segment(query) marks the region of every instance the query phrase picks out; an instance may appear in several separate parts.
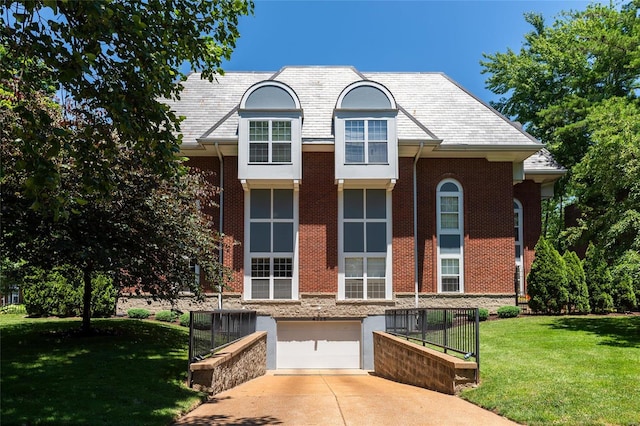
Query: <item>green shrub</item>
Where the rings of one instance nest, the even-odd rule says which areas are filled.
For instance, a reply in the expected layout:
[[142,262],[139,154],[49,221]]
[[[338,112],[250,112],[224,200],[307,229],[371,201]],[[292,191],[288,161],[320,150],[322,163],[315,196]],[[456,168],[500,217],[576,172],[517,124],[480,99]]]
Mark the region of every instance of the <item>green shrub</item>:
[[22,314],[26,315],[27,313],[26,309],[24,304],[12,304],[1,307],[0,308],[0,314]]
[[[49,271],[33,268],[28,270],[23,279],[22,288],[26,311],[31,316],[57,316],[61,317],[76,316],[81,316],[83,311],[83,301],[84,287],[81,273],[77,268],[69,266],[55,268]],[[109,317],[115,312],[115,303],[117,291],[113,285],[111,279],[103,275],[95,275],[92,280],[91,317]]]
[[590,312],[589,297],[584,270],[581,262],[577,255],[574,251],[566,251],[563,256],[566,265],[568,286],[568,297],[567,310],[570,314],[575,312],[584,314]]
[[512,318],[516,317],[520,314],[521,310],[519,307],[515,306],[501,306],[497,311],[498,317],[501,318]]
[[636,295],[635,295],[631,276],[627,274],[623,274],[617,278],[613,293],[614,305],[619,312],[623,312],[632,311],[636,305]]
[[181,314],[179,318],[179,322],[181,326],[188,327],[189,327],[190,323],[190,313],[188,312],[184,312],[186,313]]
[[426,315],[427,323],[428,327],[441,326],[449,326],[453,323],[453,313],[449,311],[446,311],[446,320],[445,317],[445,310],[429,310]]
[[[485,308],[479,308],[478,313],[479,317],[479,321],[485,321],[488,319],[489,315],[489,310]],[[471,321],[475,321],[475,313],[471,311],[468,315],[468,320]]]
[[[620,306],[621,296],[625,296],[625,286],[624,281],[629,277],[631,281],[631,286],[635,295],[635,306],[640,308],[640,253],[633,250],[628,250],[619,258],[614,267],[612,272],[614,279],[617,283],[623,283],[622,287],[618,284],[616,291],[616,298],[618,301],[618,306]],[[627,292],[626,297],[629,301],[633,301],[631,297]],[[634,309],[632,307],[626,310]]]
[[117,289],[113,286],[112,279],[103,275],[96,275],[92,280],[92,288],[91,313],[92,317],[101,318],[108,318],[115,314],[115,303],[117,295]]
[[529,296],[529,306],[534,312],[553,313],[560,313],[566,306],[568,302],[567,277],[566,265],[563,259],[554,247],[550,244],[541,236],[535,247],[535,257],[529,274],[527,278],[527,292]]
[[479,320],[481,321],[485,321],[488,319],[489,315],[489,310],[485,308],[480,308],[479,311]]
[[175,311],[167,310],[162,310],[164,311],[160,311],[155,314],[155,319],[159,321],[168,322],[175,322],[176,319],[178,315]]
[[608,313],[614,311],[614,306],[612,294],[612,276],[604,256],[602,249],[590,243],[587,250],[583,265],[587,285],[589,294],[589,303],[591,308],[594,313]]
[[127,315],[131,318],[138,319],[146,319],[150,316],[150,312],[148,310],[140,308],[132,308],[127,311]]

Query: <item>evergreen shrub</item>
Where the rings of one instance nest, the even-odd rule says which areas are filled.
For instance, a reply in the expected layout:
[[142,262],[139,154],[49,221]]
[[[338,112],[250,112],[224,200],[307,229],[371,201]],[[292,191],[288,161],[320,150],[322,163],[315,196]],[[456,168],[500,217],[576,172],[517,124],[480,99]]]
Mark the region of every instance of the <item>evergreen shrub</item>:
[[618,282],[622,281],[626,275],[631,279],[631,286],[635,295],[635,309],[640,309],[640,253],[633,250],[628,250],[617,261],[613,269],[614,280]]
[[[43,316],[54,316],[65,317],[82,315],[84,286],[82,279],[82,275],[78,269],[70,266],[55,268],[49,271],[34,268],[29,270],[24,279],[22,285],[25,307],[28,315],[36,317]],[[115,311],[116,290],[111,279],[103,275],[96,275],[92,281],[91,317],[110,317]]]
[[503,306],[498,309],[497,312],[499,318],[512,318],[516,317],[521,313],[521,309],[517,306],[513,306],[507,305],[509,306]]
[[556,249],[541,236],[535,247],[535,257],[529,274],[527,278],[527,292],[529,296],[529,301],[528,305],[531,310],[535,312],[550,313],[560,313],[567,305],[569,296],[567,288],[567,274],[565,262]]
[[581,262],[577,255],[574,251],[566,251],[563,257],[566,266],[568,289],[568,297],[567,309],[568,313],[578,313],[585,314],[590,312],[589,297],[584,270]]
[[181,314],[179,318],[179,322],[181,326],[188,327],[189,327],[190,323],[190,313],[188,312],[184,312],[186,313]]
[[175,311],[167,310],[162,310],[164,311],[160,311],[155,314],[155,319],[159,321],[168,322],[175,322],[176,319],[178,315]]
[[[488,319],[489,315],[489,310],[485,308],[479,308],[479,314],[478,312],[479,317],[479,321],[485,321]],[[475,314],[471,311],[468,316],[468,320],[470,321],[474,321],[475,319]]]
[[426,317],[428,327],[433,327],[440,326],[438,327],[450,326],[453,322],[453,313],[449,311],[446,311],[446,319],[444,310],[428,310]]
[[127,314],[129,318],[138,319],[146,319],[150,316],[150,312],[148,310],[140,308],[132,308],[127,311]]
[[604,257],[603,249],[590,243],[587,249],[585,258],[583,262],[584,271],[589,294],[589,302],[592,312],[601,314],[613,312],[614,308],[614,304],[612,294],[612,277],[611,272]]

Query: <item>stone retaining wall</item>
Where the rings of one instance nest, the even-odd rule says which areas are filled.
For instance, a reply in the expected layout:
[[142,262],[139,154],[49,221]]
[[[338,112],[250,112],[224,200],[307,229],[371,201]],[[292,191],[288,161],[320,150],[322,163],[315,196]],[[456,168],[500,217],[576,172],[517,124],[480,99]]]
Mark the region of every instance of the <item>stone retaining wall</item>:
[[[302,293],[299,300],[264,300],[244,301],[239,293],[227,293],[222,295],[224,309],[243,309],[254,310],[260,315],[282,318],[337,317],[346,318],[351,317],[360,318],[372,315],[383,315],[386,309],[415,308],[415,295],[411,293],[396,293],[393,300],[359,300],[338,301],[334,293]],[[515,305],[515,296],[499,294],[465,294],[447,295],[423,293],[419,295],[418,302],[420,308],[459,308],[480,307],[489,309],[490,313],[496,313],[497,309],[503,305]],[[206,295],[203,301],[198,301],[192,296],[181,296],[173,304],[163,301],[156,301],[140,296],[123,296],[118,299],[116,315],[126,315],[127,310],[133,308],[142,308],[147,309],[154,313],[161,310],[176,309],[185,312],[192,310],[212,310],[218,308],[218,294]]]
[[201,391],[206,391],[213,395],[232,388],[266,373],[267,351],[267,332],[255,332],[221,350],[205,360],[190,364],[191,376],[191,386]]
[[429,389],[448,394],[455,394],[460,388],[476,382],[477,372],[477,364],[415,344],[387,333],[375,331],[373,335],[374,343],[374,368],[376,375],[399,382]]

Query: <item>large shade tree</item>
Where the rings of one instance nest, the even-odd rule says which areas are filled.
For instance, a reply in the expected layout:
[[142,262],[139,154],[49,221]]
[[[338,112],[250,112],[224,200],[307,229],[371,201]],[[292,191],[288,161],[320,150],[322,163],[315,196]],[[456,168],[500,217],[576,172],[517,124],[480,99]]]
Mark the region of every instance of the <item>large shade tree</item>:
[[224,271],[216,257],[220,241],[203,209],[212,202],[215,191],[201,174],[189,173],[177,156],[181,140],[180,119],[161,100],[179,97],[186,63],[201,71],[204,78],[214,79],[221,72],[222,61],[229,59],[238,37],[238,18],[253,11],[252,0],[214,0],[82,1],[28,0],[0,4],[0,102],[2,237],[0,244],[2,260],[26,262],[30,266],[46,268],[69,264],[83,270],[85,289],[84,329],[89,330],[91,277],[99,272],[111,275],[119,288],[130,287],[159,297],[172,298],[186,285],[197,291],[190,266],[197,261],[205,275],[221,284]]
[[[640,249],[640,172],[638,164],[640,140],[639,114],[640,62],[640,1],[633,0],[623,5],[590,4],[585,10],[564,12],[548,27],[540,14],[528,14],[524,17],[534,30],[527,34],[520,50],[486,55],[482,64],[488,76],[487,85],[493,92],[503,96],[493,104],[498,110],[523,123],[528,131],[545,142],[554,155],[570,171],[556,195],[577,205],[581,214],[577,226],[562,233],[556,243],[585,245],[589,240],[608,249],[605,253],[610,264],[624,251]],[[562,213],[562,206],[547,206],[547,210]]]
[[[204,276],[222,286],[229,274],[218,262],[217,255],[221,247],[221,237],[214,228],[211,214],[217,192],[205,173],[194,170],[186,170],[174,179],[167,180],[146,168],[137,150],[118,143],[119,152],[109,161],[113,190],[109,197],[85,193],[81,162],[61,148],[53,162],[58,174],[57,191],[51,196],[68,198],[69,215],[45,215],[31,207],[32,201],[21,191],[31,176],[20,164],[25,161],[19,147],[9,139],[20,123],[14,110],[8,108],[0,118],[2,168],[0,200],[2,207],[2,235],[0,246],[3,259],[26,262],[24,266],[48,270],[69,265],[81,271],[84,288],[83,329],[90,332],[90,308],[93,278],[98,274],[109,275],[117,287],[165,299],[175,299],[183,289],[197,294],[201,291],[191,267],[195,262],[199,265]],[[47,121],[64,121],[61,111],[43,96],[22,104],[25,109],[38,110],[48,104]],[[94,143],[100,140],[99,130],[108,131],[109,125],[96,126],[95,120],[91,126],[78,120],[70,131],[78,141],[79,135],[89,135]],[[173,166],[178,168],[182,160],[176,157]],[[46,139],[50,134],[42,130],[41,136]]]
[[[180,119],[162,102],[162,98],[179,97],[185,62],[202,72],[203,77],[211,79],[222,72],[221,63],[229,59],[238,38],[238,17],[253,12],[252,0],[150,0],[146,1],[96,0],[28,0],[3,2],[0,6],[1,25],[1,45],[6,49],[0,69],[0,78],[15,95],[18,104],[14,111],[24,124],[13,138],[13,142],[24,157],[24,162],[16,165],[30,176],[24,183],[23,194],[32,201],[32,208],[56,215],[69,214],[68,198],[58,196],[59,171],[55,162],[60,152],[78,161],[83,193],[109,195],[117,183],[110,172],[112,160],[117,156],[121,145],[134,149],[147,169],[166,178],[175,177],[180,167],[173,160],[181,140],[179,129]],[[43,84],[53,87],[65,107],[72,109],[71,120],[80,115],[86,123],[105,122],[110,125],[109,132],[72,132],[68,121],[46,120],[46,109],[21,108],[21,103],[43,89]],[[41,136],[44,130],[49,136],[46,140]]]

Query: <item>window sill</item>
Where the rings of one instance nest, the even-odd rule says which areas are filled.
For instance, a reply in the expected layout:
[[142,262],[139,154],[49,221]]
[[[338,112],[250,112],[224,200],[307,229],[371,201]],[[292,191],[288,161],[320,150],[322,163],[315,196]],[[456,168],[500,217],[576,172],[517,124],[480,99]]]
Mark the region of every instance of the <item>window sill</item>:
[[363,163],[365,162],[359,163],[360,162],[356,163],[357,162],[349,163],[345,162],[344,165],[347,166],[356,165],[363,166],[370,165],[389,166],[390,163],[386,162],[387,163],[379,163],[375,162]]
[[394,300],[390,299],[342,299],[340,300],[336,300],[336,305],[382,305],[395,306]]
[[248,303],[260,305],[286,304],[297,305],[301,304],[301,300],[291,299],[244,299],[243,302]]
[[250,162],[247,164],[251,166],[256,165],[293,165],[293,162]]

